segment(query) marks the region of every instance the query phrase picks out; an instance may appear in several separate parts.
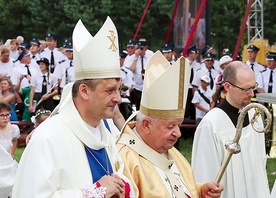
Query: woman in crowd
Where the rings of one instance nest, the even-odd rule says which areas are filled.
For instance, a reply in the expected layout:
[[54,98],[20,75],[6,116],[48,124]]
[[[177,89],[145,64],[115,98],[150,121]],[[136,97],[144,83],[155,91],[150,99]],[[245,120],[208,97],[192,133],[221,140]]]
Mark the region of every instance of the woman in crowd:
[[8,78],[3,78],[1,81],[0,101],[2,101],[7,102],[10,106],[11,107],[10,118],[11,121],[18,121],[18,120],[15,109],[16,101],[16,94],[15,94],[11,80]]
[[[33,76],[30,83],[31,87],[30,98],[29,111],[31,112],[35,112],[36,110],[41,108],[50,110],[52,111],[55,107],[54,101],[53,100],[53,96],[57,94],[58,92],[58,81],[56,77],[52,74],[49,71],[49,60],[46,58],[42,58],[36,62],[39,64],[40,72]],[[36,107],[34,101],[38,102]]]

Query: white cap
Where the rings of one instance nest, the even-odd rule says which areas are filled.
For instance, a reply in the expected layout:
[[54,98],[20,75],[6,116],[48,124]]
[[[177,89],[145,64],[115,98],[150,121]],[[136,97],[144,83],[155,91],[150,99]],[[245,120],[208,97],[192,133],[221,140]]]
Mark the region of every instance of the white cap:
[[90,34],[81,21],[80,19],[74,28],[73,35],[73,48],[74,62],[75,80],[89,79],[110,78],[120,78],[120,66],[118,56],[119,58],[118,34],[115,26],[109,16],[106,21],[98,32],[94,37]]
[[221,57],[219,61],[219,64],[220,66],[224,64],[224,63],[231,62],[233,60],[229,55],[225,55]]
[[179,58],[172,66],[162,54],[160,51],[157,51],[151,58],[148,63],[146,68],[143,88],[141,101],[140,112],[147,116],[159,118],[184,118],[185,107],[189,84],[190,74],[190,65],[186,62],[184,57]]
[[210,83],[210,77],[208,76],[203,76],[199,79],[202,80],[207,83]]

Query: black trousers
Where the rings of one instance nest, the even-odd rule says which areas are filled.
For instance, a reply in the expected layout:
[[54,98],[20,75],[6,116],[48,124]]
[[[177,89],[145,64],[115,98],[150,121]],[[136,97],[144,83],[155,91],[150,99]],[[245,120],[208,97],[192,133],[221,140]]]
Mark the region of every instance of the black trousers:
[[137,112],[140,108],[141,96],[142,92],[143,91],[141,91],[134,89],[133,90],[130,94],[130,97],[132,104],[135,104]]
[[185,114],[184,118],[191,119],[191,120],[195,120],[195,108],[194,104],[192,104],[193,95],[192,90],[192,88],[189,88],[188,91],[187,101],[186,103]]

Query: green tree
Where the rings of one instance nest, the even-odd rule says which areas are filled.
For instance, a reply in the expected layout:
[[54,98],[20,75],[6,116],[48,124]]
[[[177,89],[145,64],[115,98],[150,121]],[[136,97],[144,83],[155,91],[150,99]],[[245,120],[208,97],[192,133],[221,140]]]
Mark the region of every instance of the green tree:
[[264,36],[266,40],[267,38],[272,46],[272,44],[276,45],[276,41],[275,37],[276,31],[276,20],[274,16],[275,8],[276,4],[275,1],[267,0],[263,0],[264,10],[263,8],[264,26]]
[[[129,0],[125,1],[117,0],[24,0],[0,0],[0,39],[14,38],[18,35],[23,35],[26,41],[35,38],[43,39],[48,32],[57,33],[59,46],[65,39],[71,40],[73,28],[80,18],[92,35],[95,35],[105,20],[109,15],[118,29],[120,49],[124,49],[128,40],[133,38],[134,35],[148,1]],[[212,38],[209,44],[215,46],[220,52],[225,46],[233,52],[238,37],[245,10],[247,5],[247,0],[239,1],[241,0],[210,0],[211,6],[211,32],[215,34]],[[137,39],[143,37],[148,39],[150,48],[154,51],[161,48],[165,41],[166,34],[170,23],[174,6],[174,1],[168,0],[153,0],[143,23]],[[264,34],[266,39],[269,39],[270,44],[275,43],[275,31],[276,25],[273,13],[276,2],[269,0],[263,0],[264,8]],[[247,43],[247,30],[243,38],[243,45]],[[173,43],[172,32],[169,43]]]
[[28,13],[25,9],[25,5],[26,5],[24,0],[11,0],[13,1],[5,0],[0,0],[0,37],[3,42],[5,42],[5,40],[10,38],[14,38],[20,34],[22,34],[21,30],[25,27],[23,26],[22,22],[22,16],[27,15],[28,15]]
[[[211,15],[212,15],[211,20],[211,32],[215,34],[212,38],[212,45],[216,47],[218,52],[219,57],[221,55],[220,53],[224,48],[228,48],[232,53],[235,49],[235,46],[239,35],[240,29],[243,19],[246,7],[246,2],[238,0],[227,1],[213,0],[211,3],[212,10]],[[246,33],[243,38],[247,40]]]

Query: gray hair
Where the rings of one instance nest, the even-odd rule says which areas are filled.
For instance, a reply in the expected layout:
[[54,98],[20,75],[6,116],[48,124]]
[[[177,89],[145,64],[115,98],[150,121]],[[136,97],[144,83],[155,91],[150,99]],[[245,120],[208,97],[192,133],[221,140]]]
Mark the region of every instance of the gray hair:
[[148,119],[152,121],[155,121],[159,118],[155,118],[145,115],[139,111],[136,116],[137,123],[141,123],[143,121],[141,120]]

